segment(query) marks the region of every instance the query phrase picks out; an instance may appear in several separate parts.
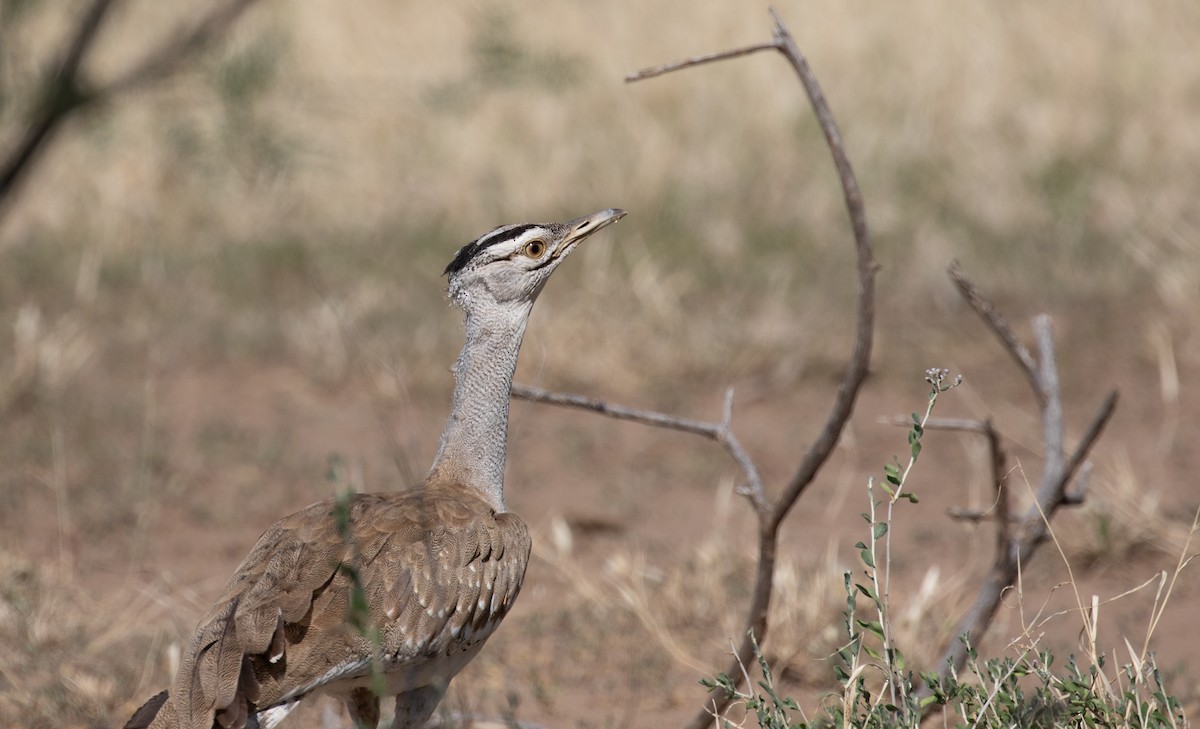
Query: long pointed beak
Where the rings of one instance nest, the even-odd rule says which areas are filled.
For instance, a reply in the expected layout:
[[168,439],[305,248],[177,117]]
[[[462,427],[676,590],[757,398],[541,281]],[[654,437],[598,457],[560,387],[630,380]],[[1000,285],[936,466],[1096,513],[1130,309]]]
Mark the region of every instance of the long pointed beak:
[[570,251],[575,245],[596,232],[626,216],[626,211],[619,209],[611,208],[564,223],[567,232],[560,244],[553,254],[555,258],[559,257]]

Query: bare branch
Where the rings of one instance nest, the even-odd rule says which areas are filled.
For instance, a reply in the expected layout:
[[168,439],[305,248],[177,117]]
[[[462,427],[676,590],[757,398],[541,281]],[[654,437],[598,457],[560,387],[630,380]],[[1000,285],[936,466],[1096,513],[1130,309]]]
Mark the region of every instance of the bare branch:
[[512,395],[517,398],[540,403],[586,410],[617,419],[634,421],[642,424],[696,434],[717,441],[717,433],[722,428],[721,424],[698,420],[683,418],[659,412],[613,405],[604,401],[570,393],[556,392],[514,383],[512,387]]
[[[514,396],[545,403],[579,408],[609,416],[697,434],[721,442],[748,477],[748,494],[759,518],[759,554],[755,582],[747,617],[747,630],[727,674],[740,681],[739,667],[753,662],[754,638],[765,640],[776,558],[778,527],[833,451],[850,416],[868,370],[873,340],[874,312],[874,280],[878,267],[873,255],[862,196],[834,117],[813,71],[778,14],[771,9],[774,25],[773,42],[746,46],[643,69],[626,77],[627,82],[639,81],[686,68],[774,49],[785,57],[801,81],[825,137],[839,177],[853,233],[857,264],[858,300],[853,351],[828,418],[813,444],[808,448],[795,473],[773,506],[768,502],[757,471],[731,431],[729,412],[732,403],[727,393],[724,422],[719,424],[683,419],[659,413],[622,408],[577,395],[554,393],[514,385]],[[730,696],[714,697],[690,724],[698,729],[708,725],[714,713],[718,714],[728,706]]]
[[779,50],[778,42],[751,45],[731,50],[697,56],[675,62],[644,68],[625,77],[625,82],[630,83],[652,78],[689,67],[743,56],[766,50]]
[[105,84],[93,86],[81,78],[80,70],[115,0],[94,0],[82,17],[74,34],[67,43],[56,76],[46,83],[40,106],[22,138],[0,163],[0,220],[17,190],[41,152],[64,122],[76,112],[118,94],[165,78],[178,70],[189,57],[226,32],[229,28],[255,0],[230,0],[214,8],[190,29],[177,32],[123,75]]
[[765,489],[757,468],[732,431],[732,389],[727,391],[723,411],[723,420],[719,423],[683,418],[659,412],[625,407],[575,394],[556,392],[514,383],[512,390],[513,397],[539,403],[586,410],[617,419],[635,422],[650,426],[675,430],[705,437],[722,445],[743,473],[746,481],[745,494],[759,514],[769,513],[770,505],[765,495]]
[[[577,395],[552,393],[514,385],[514,396],[541,402],[576,407],[614,417],[701,435],[721,442],[747,475],[748,494],[759,518],[759,557],[744,637],[726,674],[740,682],[739,668],[752,662],[756,637],[760,642],[766,638],[780,523],[830,456],[850,416],[868,371],[873,339],[874,313],[874,280],[878,267],[873,255],[862,196],[839,130],[815,75],[778,14],[771,9],[774,25],[773,42],[746,46],[643,69],[626,77],[627,82],[638,81],[695,66],[775,49],[785,57],[801,81],[825,137],[839,178],[853,233],[857,264],[858,300],[853,351],[828,418],[813,444],[808,448],[796,472],[772,507],[752,463],[733,435],[730,425],[731,393],[726,396],[724,421],[720,424],[682,419],[660,413],[622,408]],[[716,696],[697,715],[690,726],[701,729],[728,706],[731,696]]]
[[1032,323],[1039,352],[1038,386],[1041,396],[1045,458],[1043,488],[1053,485],[1059,478],[1063,465],[1063,413],[1053,337],[1052,320],[1047,314],[1035,316]]
[[79,77],[80,66],[90,50],[109,11],[113,5],[113,0],[94,0],[82,17],[74,33],[66,44],[58,69],[42,90],[38,108],[23,137],[0,165],[0,219],[12,194],[18,188],[30,167],[46,144],[50,141],[61,124],[72,112],[95,98],[93,94],[83,89]]
[[228,0],[213,8],[191,28],[178,30],[124,74],[101,88],[102,95],[110,96],[163,79],[178,71],[186,60],[226,33],[233,24],[256,0]]
[[[849,418],[868,371],[873,339],[874,305],[874,278],[878,268],[871,249],[869,232],[861,193],[835,120],[816,77],[779,15],[772,8],[771,13],[774,23],[773,42],[695,57],[647,69],[631,75],[627,80],[638,80],[705,63],[737,57],[773,48],[785,57],[802,83],[824,135],[838,174],[853,232],[857,260],[858,300],[854,348],[829,415],[821,431],[805,453],[795,473],[768,513],[760,510],[760,551],[756,582],[747,619],[748,630],[727,673],[737,679],[739,666],[753,661],[754,639],[765,640],[779,525],[832,453]],[[713,705],[701,710],[690,725],[695,729],[707,726],[713,713],[723,712],[731,697],[714,698]]]
[[[1082,502],[1082,489],[1067,495],[1068,487],[1115,410],[1118,395],[1114,390],[1106,398],[1074,451],[1064,460],[1063,413],[1050,316],[1042,315],[1035,318],[1033,324],[1039,349],[1040,365],[1034,366],[1030,355],[1018,341],[1003,319],[954,263],[948,273],[961,293],[1000,338],[1032,384],[1042,415],[1045,452],[1042,479],[1033,504],[1015,526],[1010,523],[1008,498],[1002,483],[1004,466],[998,438],[988,422],[988,434],[992,455],[992,468],[1001,514],[997,515],[997,547],[993,565],[978,592],[974,603],[962,620],[953,640],[937,664],[940,676],[944,678],[962,668],[968,656],[967,644],[978,645],[994,616],[1005,590],[1016,582],[1020,568],[1049,536],[1049,521],[1060,506]],[[932,694],[927,685],[918,694],[922,697]]]
[[988,442],[992,480],[992,488],[995,495],[997,512],[996,519],[997,523],[996,546],[997,553],[1005,549],[1010,537],[1011,504],[1008,490],[1005,486],[1004,481],[1006,466],[1005,454],[1000,444],[999,436],[990,418],[984,421],[985,428],[984,433]]
[[108,12],[113,7],[113,0],[94,0],[92,4],[82,18],[74,36],[69,43],[58,72],[59,79],[73,82],[77,78],[79,69],[84,59],[91,48]]
[[[1046,522],[1060,505],[1069,504],[1079,504],[1078,493],[1068,497],[1067,488],[1076,473],[1083,465],[1087,456],[1114,413],[1118,399],[1118,391],[1112,390],[1104,400],[1079,443],[1067,461],[1058,481],[1051,484],[1049,489],[1039,490],[1037,499],[1045,518],[1038,511],[1038,505],[1031,506],[1021,522],[1028,526],[1029,537],[1026,542],[1043,542],[1048,536],[1048,528]],[[1033,551],[1032,544],[1022,544],[1020,555],[1023,561]]]
[[778,14],[771,8],[775,26],[775,40],[802,82],[824,134],[843,188],[844,201],[851,221],[856,251],[858,284],[858,302],[854,348],[831,411],[821,432],[808,450],[784,492],[775,503],[774,523],[777,527],[803,491],[810,485],[816,474],[832,452],[848,420],[868,370],[873,340],[874,305],[874,278],[878,268],[871,249],[869,232],[861,192],[831,111],[815,75]]
[[1036,394],[1040,406],[1044,401],[1044,396],[1037,372],[1037,365],[1029,351],[1016,336],[1003,318],[968,278],[957,261],[952,261],[948,269],[948,275],[966,301],[985,322],[1001,341],[1005,348],[1015,360]]
[[[988,517],[994,511],[997,524],[997,550],[1003,549],[1008,544],[1011,514],[1008,492],[1004,485],[1004,478],[1006,469],[1004,452],[1000,444],[999,435],[990,419],[981,420],[950,418],[929,418],[925,424],[925,430],[943,430],[984,434],[988,444],[991,485],[995,500],[993,507],[985,511],[952,509],[948,512],[951,517],[960,520],[978,522]],[[911,427],[911,418],[902,416],[893,416],[881,419],[882,423],[907,427]]]
[[1093,468],[1093,463],[1090,461],[1086,461],[1079,467],[1079,474],[1075,479],[1075,488],[1063,494],[1064,505],[1076,505],[1084,503],[1088,489],[1090,478]]

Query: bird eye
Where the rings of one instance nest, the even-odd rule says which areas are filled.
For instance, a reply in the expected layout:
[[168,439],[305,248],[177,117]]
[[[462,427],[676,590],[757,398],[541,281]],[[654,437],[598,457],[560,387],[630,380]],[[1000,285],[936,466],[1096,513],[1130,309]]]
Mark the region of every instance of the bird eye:
[[522,250],[523,254],[529,258],[534,259],[539,259],[544,255],[547,249],[546,243],[539,239],[535,239],[526,243]]

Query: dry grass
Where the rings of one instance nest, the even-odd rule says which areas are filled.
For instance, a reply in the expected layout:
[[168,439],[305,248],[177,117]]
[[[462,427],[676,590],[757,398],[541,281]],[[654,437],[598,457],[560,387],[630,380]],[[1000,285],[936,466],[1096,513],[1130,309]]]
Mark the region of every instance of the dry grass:
[[[789,69],[766,56],[625,87],[621,76],[644,65],[767,38],[765,10],[734,3],[484,4],[343,3],[264,1],[219,53],[166,87],[128,97],[65,128],[0,230],[0,724],[32,727],[113,724],[169,671],[168,646],[182,637],[231,564],[269,520],[329,493],[324,464],[335,453],[383,489],[425,469],[460,333],[437,274],[456,245],[502,221],[561,218],[617,204],[632,212],[613,240],[585,249],[546,294],[526,341],[520,378],[696,414],[725,384],[739,385],[739,420],[770,484],[786,477],[845,348],[851,282],[843,207],[822,142]],[[908,401],[910,374],[941,363],[966,373],[976,415],[995,412],[1002,432],[1036,443],[1036,429],[1003,400],[1018,389],[943,281],[943,264],[957,256],[1016,318],[1046,306],[1057,316],[1067,400],[1084,412],[1108,381],[1130,393],[1116,424],[1120,445],[1097,455],[1091,503],[1062,530],[1066,553],[1100,575],[1131,559],[1148,573],[1177,548],[1195,497],[1180,490],[1196,470],[1193,373],[1200,362],[1194,312],[1200,309],[1199,137],[1200,7],[1191,2],[950,5],[925,1],[894,6],[824,1],[779,6],[825,85],[862,183],[884,270],[874,387],[837,468],[852,492],[821,491],[780,570],[771,653],[798,682],[816,678],[842,601],[840,568],[849,558],[859,474],[888,456],[895,433],[864,424]],[[697,488],[719,488],[722,467],[675,441],[615,435],[588,421],[547,433],[522,423],[514,477],[605,486],[595,494],[542,490],[528,500],[540,523],[580,502],[615,505],[631,543],[581,536],[581,554],[542,553],[566,600],[524,595],[529,607],[474,672],[481,694],[457,699],[502,714],[519,694],[519,712],[596,726],[617,723],[637,706],[672,722],[696,707],[695,668],[717,664],[738,625],[746,558],[733,528],[718,537],[688,532]],[[986,547],[986,536],[936,516],[980,454],[948,446],[903,573],[913,641],[942,639],[971,576],[953,555]],[[0,7],[0,150],[16,135],[36,76],[77,3],[32,3],[21,18]],[[93,72],[111,75],[180,10],[174,4],[131,2],[100,44]],[[657,518],[681,535],[662,553],[648,548]]]
[[[72,574],[50,567],[40,566],[7,552],[0,552],[0,642],[4,647],[0,673],[6,689],[0,692],[0,714],[8,726],[48,727],[55,726],[93,726],[127,701],[131,687],[145,687],[151,666],[135,658],[158,652],[158,631],[148,629],[147,618],[161,619],[155,608],[155,597],[149,592],[133,595],[120,591],[96,597],[81,587]],[[114,650],[124,660],[112,661]]]

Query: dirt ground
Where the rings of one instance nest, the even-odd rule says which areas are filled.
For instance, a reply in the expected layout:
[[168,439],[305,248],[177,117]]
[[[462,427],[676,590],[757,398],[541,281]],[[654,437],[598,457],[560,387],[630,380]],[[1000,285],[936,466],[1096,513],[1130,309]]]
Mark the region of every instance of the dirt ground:
[[[704,699],[697,679],[721,669],[746,603],[753,528],[746,505],[729,491],[735,473],[714,445],[682,435],[521,402],[514,404],[508,483],[511,507],[532,526],[538,544],[518,606],[484,653],[456,682],[446,707],[494,716],[510,715],[545,726],[653,726],[683,722]],[[403,481],[394,456],[418,473],[431,454],[437,427],[409,432],[373,403],[372,384],[354,379],[337,388],[321,387],[291,367],[185,369],[156,376],[154,420],[165,449],[153,472],[169,487],[136,516],[94,523],[77,510],[65,517],[49,490],[32,495],[6,521],[5,548],[34,564],[62,564],[93,606],[128,605],[129,614],[113,614],[120,656],[143,664],[136,683],[110,688],[114,723],[167,682],[169,645],[182,639],[265,524],[341,488],[326,477],[331,453],[358,488],[398,488]],[[1065,611],[1043,628],[1042,646],[1078,654],[1081,624],[1067,580],[1073,580],[1082,599],[1107,601],[1174,567],[1198,498],[1188,475],[1200,465],[1196,421],[1182,417],[1167,436],[1168,412],[1139,385],[1155,378],[1154,363],[1099,355],[1106,347],[1080,348],[1066,325],[1063,348],[1069,431],[1074,437],[1111,386],[1125,393],[1116,417],[1097,449],[1088,502],[1055,520],[1072,571],[1050,543],[1026,566],[1023,599],[1008,598],[989,636],[1000,652],[1037,610]],[[983,452],[969,436],[931,432],[913,486],[922,501],[899,512],[894,531],[896,599],[902,607],[923,600],[926,625],[911,634],[922,640],[945,640],[987,568],[992,527],[954,522],[946,510],[987,505]],[[925,391],[918,368],[905,380],[876,366],[837,453],[786,523],[784,560],[838,588],[843,570],[854,569],[867,478],[903,447],[903,431],[878,421],[922,407]],[[1036,417],[1022,380],[966,309],[946,317],[947,329],[977,332],[941,362],[965,374],[967,384],[943,397],[941,416],[994,417],[1007,440],[1013,471],[1007,481],[1018,499],[1038,474]],[[835,371],[801,372],[787,386],[737,398],[736,424],[770,486],[785,480],[833,395]],[[834,685],[826,653],[840,604],[835,590],[819,598],[810,624],[776,626],[794,643],[771,654],[786,657],[785,685],[811,702]],[[1200,580],[1186,570],[1155,633],[1154,650],[1177,692],[1195,691],[1195,643],[1188,638]],[[1101,609],[1101,650],[1118,661],[1125,655],[1124,637],[1139,648],[1150,618],[1156,583]],[[685,415],[715,417],[719,393],[698,388],[674,403]],[[451,385],[447,382],[401,421],[438,424]],[[296,726],[321,726],[327,707],[296,715]],[[1200,394],[1187,385],[1180,389],[1179,412],[1189,412]],[[712,576],[696,574],[705,565],[726,575],[724,590],[712,591]],[[930,574],[941,576],[924,598],[913,594]],[[206,460],[197,455],[209,441],[220,457]],[[1149,507],[1158,523],[1137,530]],[[412,455],[395,451],[397,443],[416,442]],[[914,646],[911,654],[934,653],[934,646]],[[76,522],[92,522],[93,533],[82,533]],[[708,612],[687,602],[716,602]],[[1180,370],[1181,383],[1193,382],[1190,370]],[[568,293],[551,287],[548,301]]]

